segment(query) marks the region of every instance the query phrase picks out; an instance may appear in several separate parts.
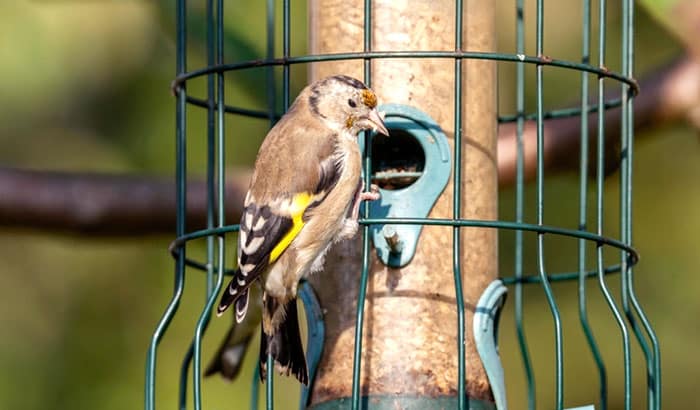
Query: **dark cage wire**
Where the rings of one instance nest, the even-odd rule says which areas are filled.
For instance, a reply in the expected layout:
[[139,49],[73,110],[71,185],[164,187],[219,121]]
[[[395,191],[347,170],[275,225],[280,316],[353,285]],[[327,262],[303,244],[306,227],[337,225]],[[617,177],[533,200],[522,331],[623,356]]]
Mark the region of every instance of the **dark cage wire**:
[[[633,267],[639,258],[632,245],[633,104],[638,88],[633,76],[634,48],[634,6],[632,0],[621,1],[621,71],[615,72],[606,69],[606,0],[600,0],[596,11],[589,0],[583,0],[582,43],[580,62],[551,59],[545,56],[543,42],[544,0],[536,0],[536,55],[525,55],[524,0],[516,0],[516,53],[475,52],[462,49],[463,1],[454,3],[455,40],[454,51],[389,51],[375,52],[371,50],[371,0],[364,0],[364,52],[292,56],[290,50],[290,0],[282,1],[282,56],[275,55],[275,1],[267,1],[267,57],[261,60],[229,62],[224,57],[224,0],[206,0],[206,34],[207,66],[196,70],[187,69],[188,7],[185,0],[177,0],[177,76],[172,86],[176,97],[177,237],[170,249],[175,259],[174,293],[151,339],[146,362],[145,409],[155,409],[157,349],[177,311],[183,293],[186,272],[200,270],[206,273],[207,292],[191,345],[184,358],[180,380],[179,408],[186,408],[190,382],[195,410],[202,408],[201,369],[202,340],[225,275],[232,273],[232,257],[225,258],[225,235],[239,229],[225,218],[225,142],[235,141],[240,136],[225,137],[224,124],[227,115],[249,117],[274,122],[278,117],[275,108],[274,67],[282,67],[282,103],[285,108],[290,104],[290,69],[292,65],[342,60],[364,60],[364,80],[370,86],[372,59],[432,58],[453,60],[455,69],[455,127],[453,159],[454,197],[454,219],[408,218],[377,218],[367,214],[360,222],[363,226],[363,260],[358,300],[357,321],[362,324],[368,273],[369,226],[390,223],[452,226],[454,230],[484,227],[513,232],[515,237],[515,261],[513,274],[500,277],[511,290],[515,325],[527,386],[528,408],[535,409],[535,381],[529,341],[525,337],[523,303],[525,286],[542,286],[552,319],[555,351],[555,409],[564,409],[564,349],[561,314],[552,287],[553,282],[569,282],[578,286],[580,324],[597,370],[600,408],[606,408],[608,403],[607,370],[587,316],[587,279],[597,280],[599,290],[607,303],[611,317],[618,325],[624,371],[624,409],[632,409],[632,346],[637,344],[644,356],[644,368],[633,369],[646,375],[646,393],[635,392],[635,409],[644,401],[648,409],[661,409],[661,390],[659,345],[655,334],[634,292]],[[461,64],[464,59],[482,59],[513,63],[516,68],[516,114],[499,116],[498,123],[515,122],[517,136],[517,171],[515,189],[515,221],[460,219],[461,138]],[[580,117],[579,230],[546,225],[544,215],[544,120],[559,117]],[[207,113],[207,147],[208,215],[206,230],[186,231],[187,119],[187,110],[205,108]],[[620,106],[621,124],[619,162],[619,239],[604,233],[603,215],[606,156],[606,110]],[[266,111],[254,111],[227,104],[224,92],[224,73],[252,68],[269,67],[266,87],[270,108]],[[543,69],[547,65],[580,72],[580,84],[570,87],[573,95],[578,87],[580,107],[545,111],[543,105]],[[525,223],[525,207],[523,133],[526,119],[537,123],[536,205],[536,223]],[[578,264],[571,272],[555,273],[545,271],[544,236],[571,237],[578,241]],[[465,304],[460,292],[456,292],[458,319],[458,408],[469,408],[469,398],[465,395],[464,318]],[[533,232],[536,236],[537,275],[524,275],[524,232]],[[362,329],[355,336],[355,357],[351,405],[353,409],[361,408],[359,365]],[[536,111],[530,114],[525,111],[526,64],[535,67]],[[186,257],[187,244],[196,239],[206,239],[206,260],[199,261]],[[199,98],[188,94],[186,83],[198,77],[206,77],[207,98]],[[615,80],[622,87],[619,98],[605,100],[605,79]],[[597,65],[590,64],[593,52],[591,15],[598,12],[597,47]],[[581,114],[596,113],[597,144],[589,147],[589,116]],[[364,184],[369,187],[371,175],[369,149],[364,149]],[[267,372],[266,395],[267,409],[272,408],[273,372]],[[608,284],[610,273],[619,275],[620,296],[613,294]],[[606,247],[619,250],[618,262],[610,264],[603,254]],[[590,77],[597,77],[597,103],[592,103],[589,95]],[[595,218],[588,218],[589,188],[594,186]],[[455,289],[462,289],[459,260],[454,260]],[[591,269],[586,263],[590,243],[595,247],[595,266]],[[257,382],[253,382],[252,408],[257,408]],[[595,177],[589,177],[589,168],[595,168]],[[457,233],[452,241],[460,241]]]

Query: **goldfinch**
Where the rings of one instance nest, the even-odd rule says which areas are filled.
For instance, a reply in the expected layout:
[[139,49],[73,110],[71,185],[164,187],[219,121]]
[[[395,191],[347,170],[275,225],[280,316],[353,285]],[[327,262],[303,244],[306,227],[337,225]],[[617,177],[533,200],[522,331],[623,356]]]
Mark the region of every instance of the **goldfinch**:
[[361,177],[361,155],[357,141],[358,132],[371,129],[389,135],[377,107],[377,97],[367,86],[356,79],[341,74],[320,80],[308,86],[301,92],[287,112],[269,132],[259,150],[248,192],[245,199],[238,240],[238,269],[221,299],[217,312],[220,316],[230,305],[235,304],[235,316],[239,323],[245,318],[249,301],[249,286],[258,279],[263,283],[262,302],[262,333],[260,351],[260,377],[265,378],[267,353],[271,354],[280,373],[294,375],[302,384],[308,384],[308,373],[299,331],[296,299],[298,282],[305,276],[322,268],[325,255],[332,243],[354,236],[358,229],[359,204],[363,200],[375,200],[379,198],[378,190],[363,193]]

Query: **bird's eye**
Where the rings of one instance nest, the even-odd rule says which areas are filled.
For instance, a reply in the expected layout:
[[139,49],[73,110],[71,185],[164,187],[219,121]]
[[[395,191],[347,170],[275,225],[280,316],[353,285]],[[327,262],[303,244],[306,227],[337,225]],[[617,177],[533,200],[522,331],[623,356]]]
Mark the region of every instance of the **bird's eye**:
[[348,105],[353,108],[355,108],[357,105],[355,101],[351,99],[348,99]]

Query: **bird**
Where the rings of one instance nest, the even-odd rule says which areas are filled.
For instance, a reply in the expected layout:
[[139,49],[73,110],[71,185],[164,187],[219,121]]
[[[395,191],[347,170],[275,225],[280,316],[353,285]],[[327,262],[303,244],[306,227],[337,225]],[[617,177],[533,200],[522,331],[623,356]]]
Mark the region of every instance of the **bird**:
[[242,322],[249,307],[250,287],[256,281],[262,286],[262,332],[260,344],[260,379],[265,380],[268,353],[273,357],[277,372],[288,376],[292,374],[300,383],[308,385],[308,372],[300,335],[296,299],[298,285],[301,279],[322,269],[327,252],[333,243],[353,237],[358,229],[359,206],[362,200],[379,200],[378,188],[373,185],[369,191],[364,191],[361,176],[361,155],[357,139],[360,132],[370,130],[389,136],[382,114],[377,110],[377,95],[360,80],[344,75],[335,75],[315,81],[301,91],[289,109],[269,131],[259,149],[241,217],[237,253],[238,267],[221,297],[217,312],[220,317],[229,306],[234,305],[236,322]]

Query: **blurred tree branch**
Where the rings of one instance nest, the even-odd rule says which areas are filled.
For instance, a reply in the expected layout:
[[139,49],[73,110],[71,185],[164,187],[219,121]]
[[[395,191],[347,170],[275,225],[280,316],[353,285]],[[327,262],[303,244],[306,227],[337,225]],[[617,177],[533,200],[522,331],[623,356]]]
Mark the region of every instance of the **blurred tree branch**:
[[[121,236],[151,234],[173,234],[176,213],[174,180],[156,177],[39,171],[0,168],[0,226],[108,236]],[[700,128],[700,62],[689,55],[684,55],[641,80],[640,85],[642,92],[634,99],[635,127],[638,131],[684,118]],[[577,170],[579,165],[578,153],[580,118],[576,116],[545,120],[545,161],[548,173]],[[503,187],[515,183],[516,158],[516,143],[515,122],[500,125],[498,148],[499,184]],[[188,203],[187,212],[188,230],[206,227],[206,181],[202,178],[193,178],[188,183]],[[248,182],[250,170],[227,174],[226,188],[227,202],[226,220],[233,223],[238,221]],[[534,121],[526,121],[523,138],[525,150],[525,180],[535,178],[536,152],[536,127]],[[606,158],[618,158],[614,151],[619,145],[619,108],[606,111]],[[596,114],[592,112],[589,116],[589,135],[594,144],[597,123]],[[616,169],[617,164],[612,160],[607,167],[609,173]],[[609,92],[609,99],[619,95],[619,90]],[[595,145],[591,145],[591,153],[595,154]]]
[[[686,54],[642,78],[640,82],[640,93],[634,100],[634,116],[635,128],[637,132],[668,123],[684,119],[689,121],[700,130],[700,60],[690,55]],[[579,166],[579,150],[581,121],[578,116],[562,118],[547,119],[544,124],[545,146],[544,160],[547,173],[577,170]],[[499,183],[502,187],[515,184],[517,151],[515,122],[500,125],[498,147]],[[618,165],[620,126],[620,107],[607,110],[605,114],[606,162],[606,174],[616,171]],[[536,121],[525,121],[523,140],[525,156],[525,181],[533,179],[536,174]],[[597,131],[597,112],[589,114],[588,122],[589,132],[589,151],[591,158],[595,158]],[[620,97],[619,87],[607,92],[606,101]],[[590,164],[595,168],[595,161]]]
[[[175,184],[171,178],[118,175],[23,170],[0,168],[0,226],[38,229],[85,234],[116,236],[173,233],[176,219]],[[188,230],[206,227],[207,205],[207,187],[204,179],[188,180],[187,197],[187,214]],[[226,202],[235,205],[226,210],[226,220],[237,222],[240,218],[240,205],[244,200],[249,177],[248,170],[227,176],[226,185]]]

